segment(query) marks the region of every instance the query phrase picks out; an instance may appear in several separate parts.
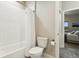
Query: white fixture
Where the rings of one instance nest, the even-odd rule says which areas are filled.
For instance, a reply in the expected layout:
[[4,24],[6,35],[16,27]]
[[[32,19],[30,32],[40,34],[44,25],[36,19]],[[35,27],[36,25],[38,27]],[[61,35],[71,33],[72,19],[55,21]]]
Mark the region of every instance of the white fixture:
[[44,48],[46,48],[48,40],[48,38],[42,37],[37,37],[37,42],[38,46],[34,47],[29,50],[29,53],[32,58],[38,58],[42,57],[43,52]]
[[51,45],[54,46],[55,44],[55,42],[53,41],[51,41]]

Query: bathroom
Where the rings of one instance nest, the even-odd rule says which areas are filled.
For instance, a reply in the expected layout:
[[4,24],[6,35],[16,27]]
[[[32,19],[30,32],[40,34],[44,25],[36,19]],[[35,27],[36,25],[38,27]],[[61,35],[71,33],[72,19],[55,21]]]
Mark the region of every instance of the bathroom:
[[[55,43],[51,41],[56,41],[54,40],[55,36],[55,9],[56,9],[55,6],[55,1],[11,1],[13,2],[7,1],[0,1],[0,57],[3,58],[31,58],[35,57],[33,58],[37,57],[41,58],[41,57],[46,58],[51,58],[55,57],[56,53],[55,55],[56,52],[55,51]],[[32,51],[31,50],[33,50],[33,49],[32,48],[36,47],[37,45],[37,47],[42,46],[38,44],[38,40],[39,41],[41,40],[41,44],[44,46],[43,49],[40,50],[42,50],[41,53],[37,53],[35,56],[35,54],[32,55]],[[35,53],[36,52],[36,48],[34,50],[34,51],[33,52]],[[42,42],[43,42],[45,43],[42,44]],[[31,51],[30,53],[29,51],[30,51]],[[40,57],[39,56],[40,54]]]

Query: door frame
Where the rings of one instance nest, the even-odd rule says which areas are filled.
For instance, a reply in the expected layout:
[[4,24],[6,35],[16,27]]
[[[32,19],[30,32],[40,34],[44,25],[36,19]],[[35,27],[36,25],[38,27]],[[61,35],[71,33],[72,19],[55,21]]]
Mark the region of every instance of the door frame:
[[[75,10],[79,10],[79,7],[75,8],[69,9],[63,11],[63,21],[62,19],[63,23],[63,31],[64,31],[64,23],[65,19],[64,14],[67,12]],[[63,37],[64,47],[65,45],[64,38],[64,34],[65,32],[63,32]]]
[[59,7],[60,3],[61,2],[57,1],[55,3],[55,57],[58,58],[59,58],[59,43],[60,35],[59,31],[60,31],[59,27],[61,27],[59,25],[60,21],[59,17],[59,13],[60,5]]

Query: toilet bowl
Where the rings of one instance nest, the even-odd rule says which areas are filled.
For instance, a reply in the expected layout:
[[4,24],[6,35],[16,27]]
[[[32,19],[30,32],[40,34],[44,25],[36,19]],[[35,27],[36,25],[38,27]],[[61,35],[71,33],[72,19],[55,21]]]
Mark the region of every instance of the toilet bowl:
[[38,58],[42,57],[43,48],[37,47],[35,47],[31,49],[30,48],[29,52],[32,58]]
[[29,50],[29,53],[32,58],[41,58],[42,57],[44,48],[46,48],[47,44],[48,38],[41,37],[37,37],[37,42],[38,46],[34,47]]

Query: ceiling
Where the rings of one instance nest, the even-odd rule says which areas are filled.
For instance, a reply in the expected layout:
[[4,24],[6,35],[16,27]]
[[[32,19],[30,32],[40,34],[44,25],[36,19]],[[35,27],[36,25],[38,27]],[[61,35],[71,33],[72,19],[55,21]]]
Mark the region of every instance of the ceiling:
[[66,11],[65,14],[65,16],[72,18],[79,18],[79,9],[75,9],[77,10]]
[[75,15],[73,14],[78,15],[79,13],[79,9],[77,9],[75,10],[66,11],[65,14],[67,15]]

